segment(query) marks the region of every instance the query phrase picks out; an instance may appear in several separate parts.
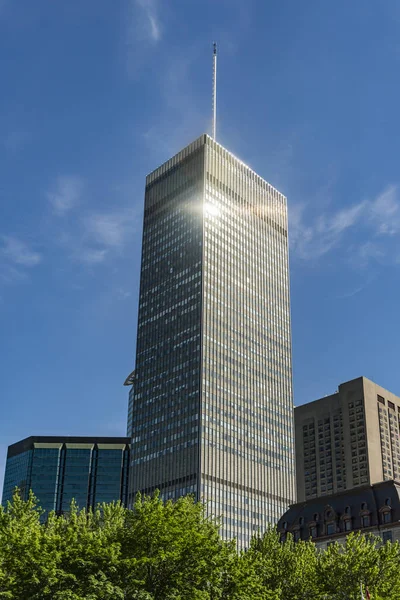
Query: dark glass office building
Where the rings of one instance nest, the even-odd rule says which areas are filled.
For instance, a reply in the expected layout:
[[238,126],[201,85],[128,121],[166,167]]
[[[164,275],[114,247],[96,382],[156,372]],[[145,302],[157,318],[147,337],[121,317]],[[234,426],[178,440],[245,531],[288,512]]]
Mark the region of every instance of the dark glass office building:
[[247,166],[207,135],[203,135],[149,175],[146,182],[136,363],[134,373],[128,383],[133,384],[129,404],[128,432],[132,437],[131,498],[138,489],[151,494],[157,487],[167,499],[190,493],[205,501],[210,512],[223,517],[223,535],[227,538],[237,537],[239,546],[246,546],[254,531],[265,529],[269,523],[275,523],[295,498],[293,413],[287,219],[286,198]]
[[76,501],[80,508],[94,508],[98,503],[116,501],[127,502],[130,446],[128,438],[51,437],[29,437],[8,447],[2,502],[3,504],[12,499],[13,491],[17,486],[26,500],[31,488],[45,512],[54,511],[61,513],[68,510],[72,499]]

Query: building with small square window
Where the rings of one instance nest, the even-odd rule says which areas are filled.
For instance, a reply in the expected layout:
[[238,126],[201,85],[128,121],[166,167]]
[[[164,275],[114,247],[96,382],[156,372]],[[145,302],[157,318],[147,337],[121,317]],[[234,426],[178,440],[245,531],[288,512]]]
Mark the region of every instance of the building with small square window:
[[383,541],[400,541],[400,483],[393,481],[385,481],[372,485],[365,485],[334,494],[309,500],[292,505],[278,522],[278,529],[282,541],[286,539],[287,535],[291,534],[295,541],[312,539],[318,547],[324,549],[330,544],[336,542],[342,543],[350,532],[360,531],[366,534],[372,534],[381,537]]
[[130,445],[130,438],[98,437],[73,437],[31,436],[8,447],[2,501],[3,505],[12,499],[15,488],[19,488],[22,497],[26,500],[31,489],[34,493],[45,512],[55,511],[60,514],[68,510],[73,498],[80,508],[94,508],[99,503],[117,501],[127,504]]
[[146,177],[138,326],[135,370],[125,383],[131,385],[127,429],[132,441],[131,499],[138,490],[150,494],[158,488],[165,499],[188,494],[205,501],[209,512],[223,517],[222,533],[225,538],[236,538],[239,546],[247,546],[253,533],[275,523],[295,497],[294,444],[287,213],[287,198],[208,135],[203,135]]
[[363,376],[340,385],[336,393],[295,408],[296,469],[297,473],[297,500],[301,502],[314,498],[331,495],[360,486],[370,485],[387,480],[400,481],[400,398]]

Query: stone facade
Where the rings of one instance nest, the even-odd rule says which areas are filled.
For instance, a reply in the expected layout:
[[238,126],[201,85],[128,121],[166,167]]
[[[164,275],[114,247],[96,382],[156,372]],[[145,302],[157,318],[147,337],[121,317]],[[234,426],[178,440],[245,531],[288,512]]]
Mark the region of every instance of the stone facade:
[[344,542],[348,534],[353,531],[361,531],[366,534],[381,536],[383,541],[400,541],[400,482],[390,481],[385,481],[377,484],[359,487],[339,493],[302,502],[292,505],[279,521],[278,526],[282,541],[290,532],[296,540],[305,540],[312,539],[318,547],[325,548],[332,542]]

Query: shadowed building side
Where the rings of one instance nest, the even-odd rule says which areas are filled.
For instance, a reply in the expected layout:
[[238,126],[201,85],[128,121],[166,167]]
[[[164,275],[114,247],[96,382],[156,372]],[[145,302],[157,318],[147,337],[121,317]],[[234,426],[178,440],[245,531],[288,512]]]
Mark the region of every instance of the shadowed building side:
[[361,531],[366,534],[381,536],[383,541],[400,541],[400,482],[390,481],[385,481],[372,485],[364,485],[339,493],[309,500],[305,502],[292,505],[279,521],[278,528],[283,541],[290,532],[295,541],[312,539],[321,548],[325,548],[332,542],[344,542],[347,535],[351,532]]

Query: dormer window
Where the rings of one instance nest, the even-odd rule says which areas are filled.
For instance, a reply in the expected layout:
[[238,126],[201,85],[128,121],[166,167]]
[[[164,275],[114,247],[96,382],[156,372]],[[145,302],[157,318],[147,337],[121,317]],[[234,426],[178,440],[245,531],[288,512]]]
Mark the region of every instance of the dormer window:
[[332,535],[336,533],[336,527],[335,523],[328,523],[327,526],[327,535]]
[[369,527],[370,525],[370,515],[363,515],[361,518],[362,527]]
[[312,538],[316,538],[317,536],[317,526],[315,525],[310,527],[310,535]]

